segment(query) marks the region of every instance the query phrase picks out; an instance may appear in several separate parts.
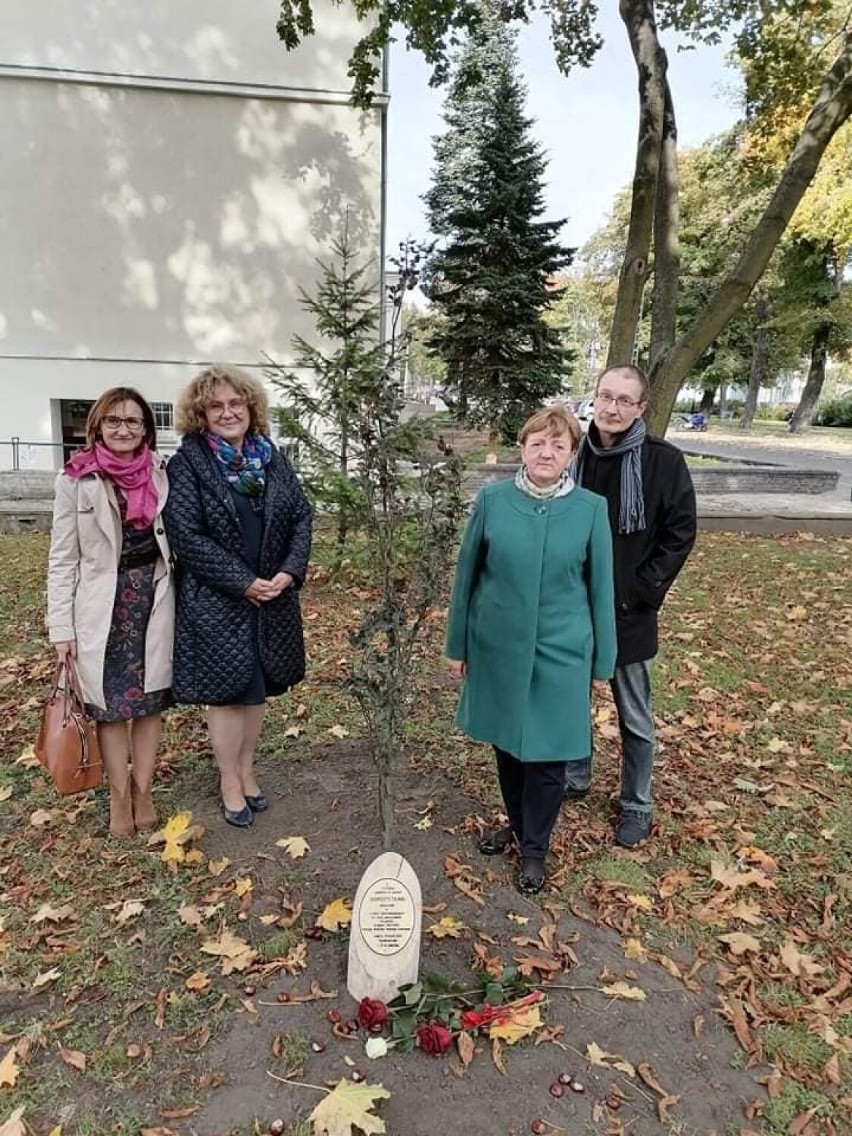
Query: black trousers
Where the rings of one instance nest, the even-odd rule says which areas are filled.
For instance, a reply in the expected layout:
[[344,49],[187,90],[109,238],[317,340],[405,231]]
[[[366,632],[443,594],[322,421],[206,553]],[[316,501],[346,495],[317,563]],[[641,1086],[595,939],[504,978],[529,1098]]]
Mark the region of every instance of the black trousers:
[[547,855],[551,834],[561,807],[565,777],[566,762],[522,762],[495,746],[498,777],[509,824],[517,837],[523,858],[543,861]]

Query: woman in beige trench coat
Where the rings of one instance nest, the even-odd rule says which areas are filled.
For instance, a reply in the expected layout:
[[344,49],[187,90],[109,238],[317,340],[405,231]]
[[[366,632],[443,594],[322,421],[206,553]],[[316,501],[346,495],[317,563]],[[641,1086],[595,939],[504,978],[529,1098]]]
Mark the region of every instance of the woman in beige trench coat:
[[170,702],[174,604],[170,556],[161,515],[169,489],[162,460],[156,452],[156,429],[152,409],[136,390],[119,386],[104,393],[91,408],[86,426],[86,447],[68,462],[57,479],[48,573],[48,632],[59,659],[74,658],[87,710],[98,723],[98,735],[110,790],[110,834],[120,836],[156,827],[151,787],[161,729],[161,712]]

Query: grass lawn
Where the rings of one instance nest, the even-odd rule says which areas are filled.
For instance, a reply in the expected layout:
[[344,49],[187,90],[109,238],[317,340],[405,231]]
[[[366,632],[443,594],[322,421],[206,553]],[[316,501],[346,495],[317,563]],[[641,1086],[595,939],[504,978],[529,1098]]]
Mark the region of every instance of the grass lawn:
[[[555,841],[548,901],[620,932],[632,957],[653,959],[682,987],[707,983],[741,1047],[741,1059],[770,1090],[743,1128],[782,1136],[810,1109],[796,1132],[842,1136],[852,1110],[852,921],[852,610],[848,598],[852,542],[838,538],[704,534],[664,611],[664,639],[655,674],[660,746],[655,837],[645,849],[623,854],[611,844],[611,798],[616,791],[615,718],[607,697],[597,703],[598,771],[595,789],[584,804],[565,810]],[[31,746],[53,665],[42,631],[46,538],[0,535],[0,1124],[21,1105],[36,1136],[135,1136],[154,1122],[166,1134],[216,1087],[218,1075],[205,1058],[210,1042],[228,1033],[253,986],[286,969],[303,942],[303,919],[286,928],[250,910],[264,883],[198,852],[171,870],[157,847],[106,840],[104,793],[59,800],[32,757]],[[270,711],[262,754],[283,763],[342,734],[361,735],[358,715],[339,682],[347,667],[347,628],[369,596],[356,578],[333,579],[320,567],[303,596],[311,678]],[[409,760],[432,775],[451,778],[488,810],[496,804],[490,760],[482,748],[452,737],[454,694],[439,659],[443,620],[438,612],[421,662],[427,695],[414,700],[409,723]],[[169,714],[154,798],[164,820],[212,789],[209,753],[199,712],[183,708]],[[241,929],[258,956],[252,968],[223,978],[216,959],[202,951],[196,913],[212,911]],[[304,1037],[284,1041],[302,1054]]]

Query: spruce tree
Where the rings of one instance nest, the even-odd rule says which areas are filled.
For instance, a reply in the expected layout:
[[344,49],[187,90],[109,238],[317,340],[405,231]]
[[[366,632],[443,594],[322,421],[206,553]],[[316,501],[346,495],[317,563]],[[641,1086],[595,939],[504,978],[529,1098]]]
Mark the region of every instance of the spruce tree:
[[427,294],[441,316],[441,329],[430,337],[429,345],[447,366],[447,398],[460,419],[474,425],[486,425],[509,442],[514,440],[519,424],[544,401],[560,392],[569,362],[557,332],[541,318],[556,297],[547,289],[550,277],[570,262],[573,254],[556,239],[563,221],[543,221],[546,156],[531,134],[532,121],[525,113],[526,90],[519,77],[514,34],[495,14],[486,9],[456,63],[444,112],[447,130],[435,140],[433,183],[425,198],[430,226],[439,243],[426,264]]

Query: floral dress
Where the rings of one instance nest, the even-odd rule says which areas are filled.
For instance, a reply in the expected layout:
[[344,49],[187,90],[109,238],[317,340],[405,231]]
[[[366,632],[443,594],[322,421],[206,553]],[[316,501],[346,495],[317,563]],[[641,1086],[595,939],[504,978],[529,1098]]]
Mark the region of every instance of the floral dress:
[[106,646],[103,679],[105,709],[90,705],[86,708],[95,720],[103,722],[125,721],[157,713],[171,704],[170,690],[162,690],[144,693],[145,640],[155,592],[154,575],[159,552],[152,525],[140,530],[125,522],[126,501],[119,491],[117,497],[121,514],[123,539],[118,571],[111,627]]

